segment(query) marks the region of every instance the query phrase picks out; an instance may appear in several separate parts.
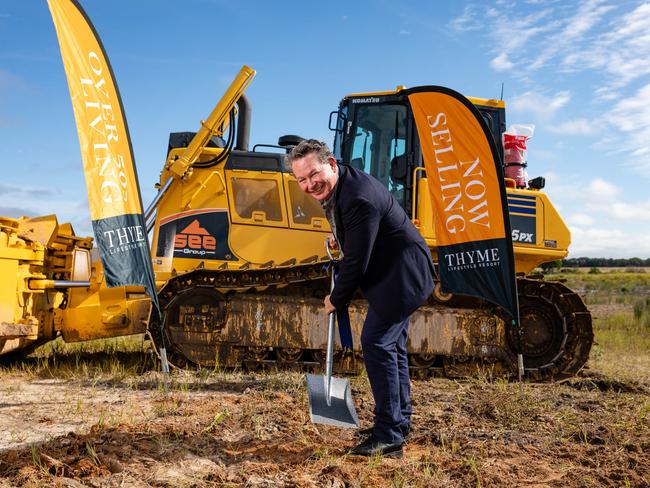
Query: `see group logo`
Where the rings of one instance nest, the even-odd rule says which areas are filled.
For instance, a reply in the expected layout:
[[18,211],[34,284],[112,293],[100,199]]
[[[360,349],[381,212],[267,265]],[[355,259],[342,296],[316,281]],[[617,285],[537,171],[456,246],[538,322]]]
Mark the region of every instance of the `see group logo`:
[[167,257],[193,259],[226,260],[230,261],[238,259],[233,253],[228,244],[229,226],[228,209],[214,208],[206,208],[202,209],[195,209],[166,216],[161,218],[156,247],[156,257]]
[[217,242],[216,238],[209,233],[205,228],[201,227],[199,220],[195,219],[179,233],[176,234],[174,240],[174,251],[186,254],[197,254],[201,255],[210,254],[216,254]]

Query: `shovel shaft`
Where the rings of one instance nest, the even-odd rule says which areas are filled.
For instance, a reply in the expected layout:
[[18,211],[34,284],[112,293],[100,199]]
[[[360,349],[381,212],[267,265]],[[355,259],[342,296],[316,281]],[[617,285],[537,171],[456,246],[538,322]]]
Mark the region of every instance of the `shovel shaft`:
[[[333,312],[328,315],[328,329],[327,344],[325,372],[326,388],[326,394],[327,404],[330,405],[331,399],[331,382],[333,365],[334,340],[336,317],[336,312]],[[332,270],[331,283],[331,291],[334,287],[334,274]]]
[[334,311],[333,313],[329,314],[328,321],[328,339],[326,359],[326,388],[327,402],[329,406],[331,399],[331,384],[333,365],[334,334],[335,327],[336,315]]

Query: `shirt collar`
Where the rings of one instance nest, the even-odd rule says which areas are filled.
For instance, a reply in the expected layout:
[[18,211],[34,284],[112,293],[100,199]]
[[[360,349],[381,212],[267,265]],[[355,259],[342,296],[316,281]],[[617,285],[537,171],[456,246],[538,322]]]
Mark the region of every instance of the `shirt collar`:
[[335,202],[336,192],[336,184],[330,195],[325,199],[319,202],[321,206],[324,210],[327,210],[333,207]]

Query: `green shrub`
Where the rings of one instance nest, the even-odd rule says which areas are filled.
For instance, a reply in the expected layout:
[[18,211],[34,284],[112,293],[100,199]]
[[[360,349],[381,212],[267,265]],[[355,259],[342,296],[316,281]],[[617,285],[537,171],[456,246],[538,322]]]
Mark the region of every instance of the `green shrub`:
[[577,268],[562,268],[561,271],[561,273],[570,274],[578,274],[580,270]]

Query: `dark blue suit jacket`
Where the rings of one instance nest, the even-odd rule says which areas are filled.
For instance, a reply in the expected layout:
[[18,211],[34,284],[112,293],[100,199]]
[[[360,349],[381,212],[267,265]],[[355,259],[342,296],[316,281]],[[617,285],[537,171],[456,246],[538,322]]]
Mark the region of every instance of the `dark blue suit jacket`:
[[433,265],[430,252],[424,240],[399,204],[386,188],[372,176],[349,166],[339,165],[339,180],[335,186],[336,196],[335,217],[337,237],[344,256],[340,264],[335,287],[331,295],[331,302],[338,309],[346,307],[359,287],[374,311],[383,319],[390,322],[401,321],[414,312],[433,291]]

